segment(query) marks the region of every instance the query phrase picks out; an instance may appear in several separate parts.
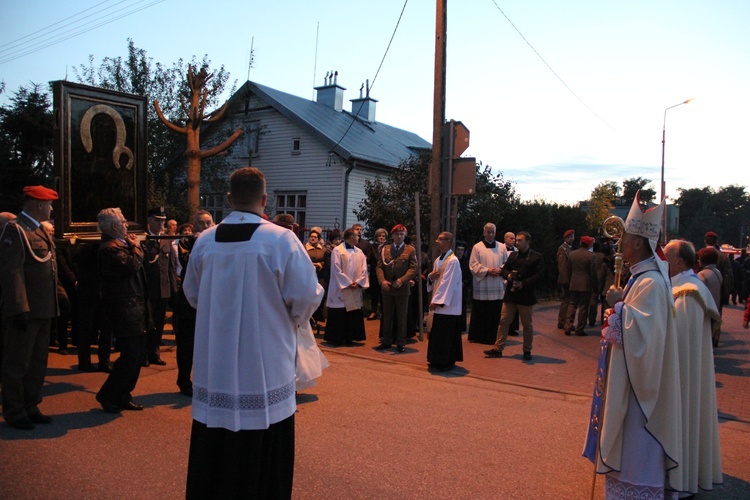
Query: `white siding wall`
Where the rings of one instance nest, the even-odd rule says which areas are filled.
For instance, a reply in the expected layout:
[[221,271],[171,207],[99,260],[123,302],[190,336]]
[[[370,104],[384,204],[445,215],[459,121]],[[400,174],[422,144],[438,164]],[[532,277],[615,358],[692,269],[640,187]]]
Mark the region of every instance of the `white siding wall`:
[[[244,115],[244,102],[231,120],[235,127],[247,123],[259,121],[263,128],[260,137],[257,156],[252,159],[251,164],[262,170],[266,178],[269,201],[269,209],[273,208],[275,192],[284,191],[307,192],[307,226],[333,227],[336,217],[341,224],[341,202],[343,190],[343,168],[337,156],[329,168],[329,151],[311,135],[272,108],[267,108]],[[246,154],[233,151],[229,161],[234,168],[248,165],[249,159]],[[300,138],[300,154],[292,154],[292,142],[294,138]],[[252,99],[250,109],[257,109],[261,105],[256,97]]]

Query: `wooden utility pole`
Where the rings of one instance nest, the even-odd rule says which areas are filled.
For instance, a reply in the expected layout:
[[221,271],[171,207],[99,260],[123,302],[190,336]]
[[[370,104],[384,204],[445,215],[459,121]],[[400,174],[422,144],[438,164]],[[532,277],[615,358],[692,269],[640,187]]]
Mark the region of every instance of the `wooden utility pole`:
[[428,190],[430,198],[431,215],[430,222],[430,242],[435,241],[441,231],[442,212],[441,193],[450,187],[441,185],[443,155],[443,127],[445,120],[446,55],[447,0],[436,0],[436,20],[435,53],[433,124],[432,156],[429,173]]
[[208,96],[208,90],[205,86],[206,82],[212,78],[213,74],[208,74],[206,69],[202,68],[197,74],[189,64],[187,74],[187,80],[191,90],[190,107],[181,99],[183,110],[187,116],[186,126],[180,126],[171,122],[164,116],[157,100],[153,101],[159,119],[171,130],[186,135],[187,141],[187,147],[184,153],[188,159],[187,176],[187,191],[188,203],[191,214],[196,213],[199,209],[200,173],[202,159],[217,155],[226,149],[245,132],[239,127],[234,133],[222,143],[207,150],[200,150],[200,130],[203,123],[215,122],[221,119],[226,111],[228,102],[223,105],[220,109],[210,113],[205,112]]

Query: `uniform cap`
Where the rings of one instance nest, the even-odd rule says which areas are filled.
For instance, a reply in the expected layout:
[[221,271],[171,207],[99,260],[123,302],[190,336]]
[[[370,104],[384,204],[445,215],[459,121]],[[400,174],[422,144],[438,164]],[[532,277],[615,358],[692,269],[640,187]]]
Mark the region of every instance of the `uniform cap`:
[[30,198],[44,201],[57,200],[59,197],[57,192],[52,189],[39,185],[35,186],[27,186],[23,188],[23,192],[26,197]]
[[573,236],[574,234],[574,230],[572,229],[568,229],[570,230],[565,231],[563,236],[564,238],[568,238],[569,236]]
[[148,217],[151,218],[162,219],[166,219],[166,215],[165,208],[163,207],[157,207],[150,209],[148,212]]
[[580,242],[588,247],[590,247],[594,242],[594,238],[593,238],[589,236],[582,236]]
[[396,232],[406,232],[406,229],[404,225],[402,224],[397,224],[392,228],[391,233],[392,234]]

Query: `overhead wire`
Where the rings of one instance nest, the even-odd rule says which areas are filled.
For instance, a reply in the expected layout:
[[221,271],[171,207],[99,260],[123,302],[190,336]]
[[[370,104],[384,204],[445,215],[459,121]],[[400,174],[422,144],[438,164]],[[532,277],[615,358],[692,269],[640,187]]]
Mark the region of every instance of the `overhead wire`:
[[[409,0],[405,0],[401,11],[388,44],[374,76],[372,80],[372,85],[369,86],[370,91],[374,85],[377,78],[387,56],[398,29],[406,7]],[[342,136],[330,151],[332,154],[341,143],[346,136],[357,119],[358,113],[352,113],[352,120]],[[360,109],[364,105],[364,101],[360,103]]]
[[[16,49],[12,54],[0,55],[0,64],[6,63],[56,44],[57,44],[95,29],[146,9],[165,1],[166,0],[155,0],[150,3],[121,14],[116,17],[108,19],[107,18],[113,15],[126,10],[148,0],[138,0],[136,3],[105,14],[95,19],[39,42],[28,47]],[[48,28],[64,21],[64,20],[48,26]],[[83,11],[71,17],[74,17],[86,11]],[[100,11],[108,10],[109,8]],[[83,18],[90,17],[90,15]],[[74,24],[77,22],[69,23]]]
[[616,129],[600,116],[575,92],[572,89],[558,74],[527,39],[515,25],[498,4],[496,0],[491,0],[500,13],[502,14],[511,26],[528,46],[549,70],[576,99],[590,112],[600,121],[612,129],[616,131]]

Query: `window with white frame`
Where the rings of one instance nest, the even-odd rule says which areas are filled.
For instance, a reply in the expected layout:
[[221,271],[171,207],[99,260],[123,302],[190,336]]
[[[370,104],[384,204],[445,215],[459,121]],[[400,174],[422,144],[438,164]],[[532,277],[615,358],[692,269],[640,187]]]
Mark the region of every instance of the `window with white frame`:
[[275,215],[282,214],[291,214],[294,218],[296,223],[302,228],[306,227],[306,191],[301,191],[299,192],[276,192]]

